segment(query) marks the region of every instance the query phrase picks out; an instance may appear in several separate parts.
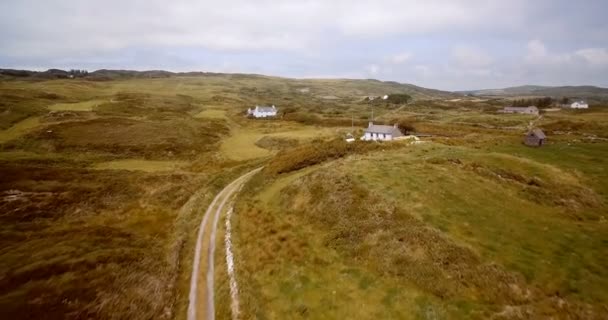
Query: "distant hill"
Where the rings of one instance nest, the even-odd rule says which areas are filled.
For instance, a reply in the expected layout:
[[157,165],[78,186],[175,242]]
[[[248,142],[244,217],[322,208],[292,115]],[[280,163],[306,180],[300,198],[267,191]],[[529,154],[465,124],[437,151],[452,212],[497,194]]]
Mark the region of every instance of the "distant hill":
[[593,86],[562,86],[556,87],[529,85],[525,85],[523,86],[511,87],[507,88],[463,91],[457,92],[463,94],[468,94],[478,96],[520,97],[531,97],[546,96],[556,98],[566,97],[573,98],[580,98],[594,100],[608,100],[608,88],[604,88]]
[[412,84],[406,84],[390,81],[381,81],[373,79],[294,79],[251,74],[231,74],[204,72],[172,72],[160,70],[141,71],[123,70],[113,70],[103,69],[85,73],[76,73],[55,69],[44,71],[36,71],[5,69],[0,69],[0,78],[24,78],[44,80],[49,79],[65,79],[73,77],[94,81],[103,81],[150,78],[193,77],[212,77],[225,78],[229,80],[253,80],[259,85],[260,89],[267,89],[290,90],[296,93],[308,94],[329,100],[337,99],[370,96],[380,96],[394,94],[407,94],[416,99],[448,99],[462,96],[456,93],[420,87]]
[[296,86],[303,89],[309,88],[310,92],[318,96],[335,96],[339,97],[372,96],[380,96],[394,94],[407,94],[414,98],[419,100],[448,99],[458,97],[461,95],[450,92],[420,87],[412,84],[407,84],[388,81],[381,81],[373,79],[286,79],[289,86]]

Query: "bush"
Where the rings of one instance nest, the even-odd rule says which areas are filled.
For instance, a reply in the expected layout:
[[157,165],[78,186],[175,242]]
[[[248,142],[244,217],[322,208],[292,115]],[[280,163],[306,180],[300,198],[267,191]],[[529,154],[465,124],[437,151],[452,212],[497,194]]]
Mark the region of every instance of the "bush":
[[397,124],[398,129],[404,134],[406,135],[415,132],[416,130],[411,119],[409,118],[400,118],[392,121],[390,122],[396,124]]
[[387,100],[386,101],[393,104],[405,104],[409,102],[412,98],[412,97],[407,94],[393,94],[389,95]]
[[275,156],[265,168],[265,172],[271,174],[280,174],[295,171],[310,166],[324,162],[328,160],[341,158],[349,154],[363,153],[375,150],[390,148],[395,148],[402,145],[396,142],[386,143],[375,143],[359,141],[352,143],[347,143],[340,139],[336,139],[329,141],[318,141],[281,152]]
[[277,137],[265,136],[255,142],[255,145],[262,148],[270,150],[281,150],[286,149],[297,146],[299,143],[297,139],[289,138]]
[[294,113],[285,114],[283,119],[285,120],[289,120],[298,122],[309,125],[319,124],[321,122],[321,118],[315,114],[302,113],[298,112],[294,112]]

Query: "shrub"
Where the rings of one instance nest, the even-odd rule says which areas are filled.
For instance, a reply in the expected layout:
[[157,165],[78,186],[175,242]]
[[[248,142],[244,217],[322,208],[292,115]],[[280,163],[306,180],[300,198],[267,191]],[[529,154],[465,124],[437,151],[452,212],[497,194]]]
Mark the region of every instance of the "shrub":
[[363,153],[375,150],[390,148],[395,148],[401,146],[399,142],[383,143],[375,143],[359,141],[352,143],[347,143],[340,139],[336,139],[329,141],[320,141],[304,145],[288,150],[283,151],[276,155],[265,168],[265,173],[276,174],[280,174],[295,171],[310,166],[324,162],[328,160],[341,158],[349,154]]
[[409,102],[412,98],[410,95],[406,94],[392,94],[390,95],[389,95],[386,101],[393,104],[405,104]]
[[262,148],[270,150],[281,150],[290,148],[298,145],[298,140],[291,138],[277,137],[265,136],[255,142],[255,145]]
[[404,134],[408,134],[416,131],[416,130],[410,118],[401,118],[393,121],[392,123],[396,123],[400,131]]
[[298,122],[309,125],[317,124],[321,122],[321,118],[315,114],[302,113],[298,112],[293,112],[295,113],[289,113],[284,115],[284,119]]

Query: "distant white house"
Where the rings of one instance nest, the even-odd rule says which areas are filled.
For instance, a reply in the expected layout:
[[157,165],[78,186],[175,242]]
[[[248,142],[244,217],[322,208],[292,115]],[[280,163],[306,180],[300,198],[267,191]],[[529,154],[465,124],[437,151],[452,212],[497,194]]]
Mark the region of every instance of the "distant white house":
[[372,141],[370,140],[377,141],[377,140],[384,141],[389,141],[399,137],[403,136],[402,132],[398,128],[396,124],[394,126],[382,125],[375,125],[370,120],[368,127],[365,131],[365,135],[360,139],[366,141]]
[[538,115],[539,111],[537,107],[535,106],[531,106],[527,107],[506,107],[500,112],[505,113],[510,113],[527,114]]
[[253,109],[249,108],[247,111],[247,115],[257,118],[276,117],[278,109],[273,105],[271,107],[265,106],[257,106]]
[[382,98],[384,100],[386,100],[390,97],[388,95],[384,95]]
[[566,105],[564,106],[572,109],[587,109],[589,108],[588,103],[583,100],[578,100],[580,101],[575,101]]

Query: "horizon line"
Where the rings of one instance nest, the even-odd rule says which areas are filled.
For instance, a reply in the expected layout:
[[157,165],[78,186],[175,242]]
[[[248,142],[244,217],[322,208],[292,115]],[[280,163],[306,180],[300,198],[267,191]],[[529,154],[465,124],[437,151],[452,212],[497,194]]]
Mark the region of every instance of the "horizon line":
[[167,69],[137,69],[139,68],[125,69],[103,68],[94,70],[74,68],[66,69],[56,67],[46,68],[22,68],[0,67],[0,71],[5,70],[21,71],[42,73],[54,70],[58,70],[66,72],[73,70],[83,70],[92,73],[100,71],[111,71],[134,72],[144,73],[147,72],[165,72],[175,74],[200,73],[234,75],[243,75],[278,78],[294,80],[356,80],[367,81],[390,82],[406,85],[411,85],[422,88],[450,92],[464,92],[479,91],[500,90],[530,86],[549,88],[572,87],[594,87],[602,89],[608,89],[608,87],[603,87],[598,85],[586,84],[579,84],[575,85],[569,84],[554,85],[528,84],[512,85],[499,88],[458,89],[454,90],[441,89],[421,86],[413,83],[394,80],[358,77],[348,77],[336,75],[322,75],[295,77],[291,76],[270,75],[257,73],[237,72],[202,71],[198,70],[184,71],[178,71]]

